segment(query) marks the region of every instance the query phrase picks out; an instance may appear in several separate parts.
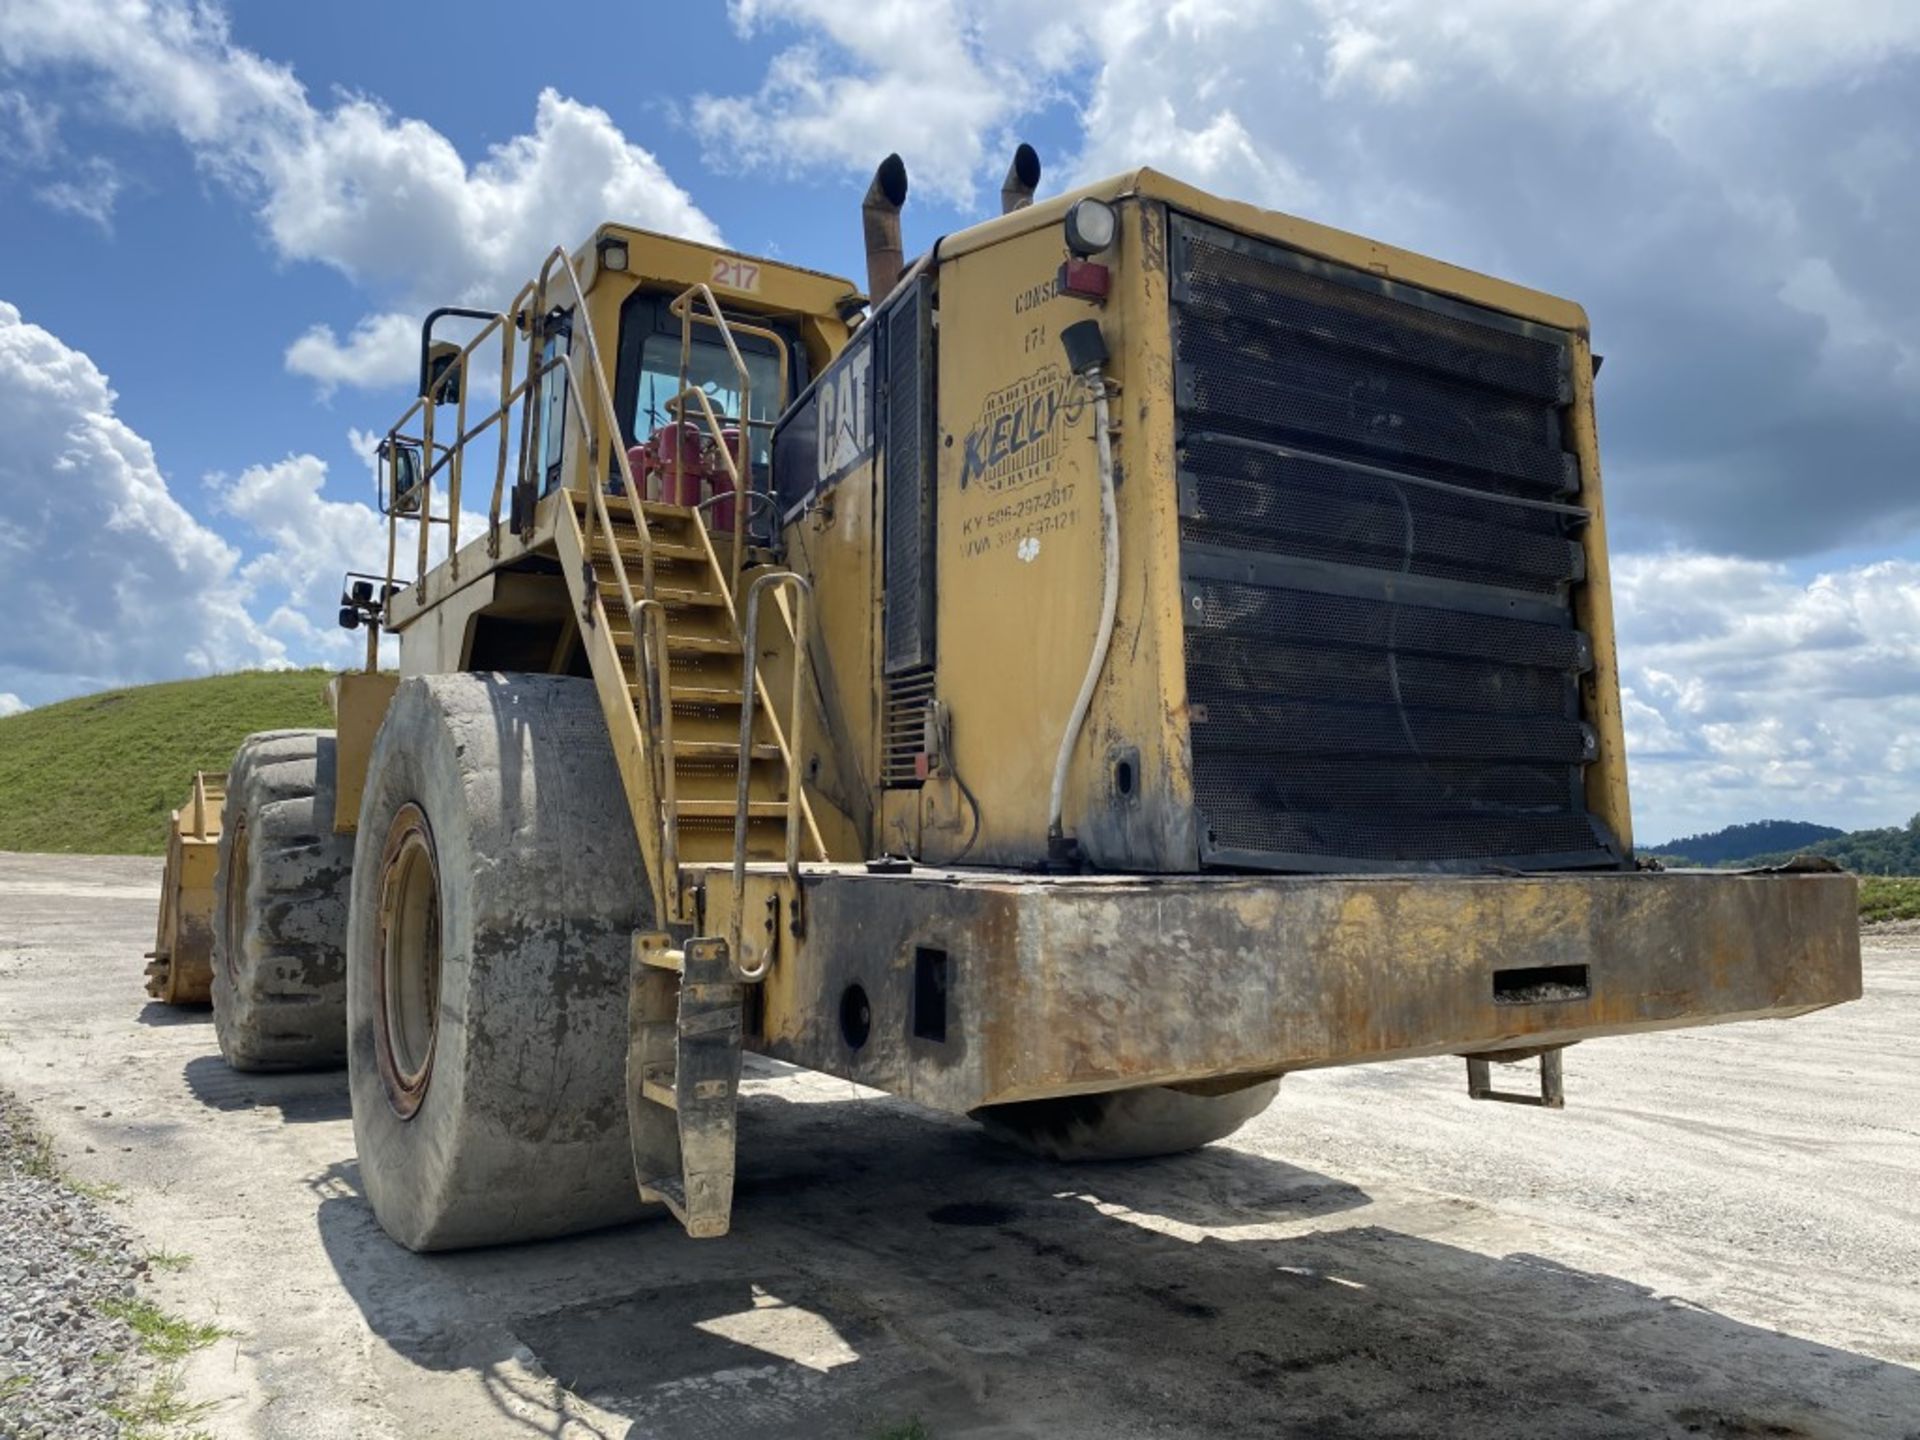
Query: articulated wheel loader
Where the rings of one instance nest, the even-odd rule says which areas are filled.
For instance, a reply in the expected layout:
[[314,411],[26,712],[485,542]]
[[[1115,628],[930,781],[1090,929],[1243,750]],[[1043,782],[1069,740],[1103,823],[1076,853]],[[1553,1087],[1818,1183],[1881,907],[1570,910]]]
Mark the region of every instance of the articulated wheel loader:
[[[1860,995],[1854,881],[1838,873],[1658,873],[1633,858],[1586,314],[1570,302],[1139,171],[1036,203],[1039,162],[1022,146],[996,216],[903,259],[904,166],[889,156],[865,198],[866,294],[839,278],[611,224],[547,261],[502,310],[436,310],[423,326],[419,397],[378,445],[386,568],[348,579],[340,620],[368,632],[368,665],[334,687],[337,730],[250,737],[227,778],[212,915],[212,991],[222,1052],[242,1069],[346,1062],[362,1176],[383,1227],[415,1250],[519,1240],[618,1222],[661,1203],[696,1237],[728,1231],[743,1049],[962,1113],[1038,1155],[1070,1160],[1172,1153],[1224,1137],[1268,1105],[1288,1072],[1417,1056],[1465,1056],[1471,1095],[1558,1106],[1565,1046],[1606,1035],[1803,1013]],[[1496,1088],[1490,1063],[1538,1059],[1537,1089]],[[377,670],[380,634],[398,636],[398,673]]]

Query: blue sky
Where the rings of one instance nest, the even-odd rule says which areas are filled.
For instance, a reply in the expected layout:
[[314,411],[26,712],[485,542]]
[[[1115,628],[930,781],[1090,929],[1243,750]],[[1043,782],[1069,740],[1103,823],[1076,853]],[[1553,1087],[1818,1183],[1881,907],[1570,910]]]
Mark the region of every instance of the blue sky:
[[416,317],[431,304],[499,300],[550,247],[613,217],[857,276],[859,196],[877,158],[899,148],[913,173],[909,249],[987,213],[1015,140],[1040,147],[1052,187],[1146,163],[1217,191],[1342,226],[1580,299],[1607,360],[1599,394],[1637,814],[1648,838],[1765,816],[1896,824],[1920,808],[1920,373],[1920,7],[1867,0],[1103,0],[1059,0],[1041,13],[1013,0],[766,0],[601,7],[570,47],[525,6],[291,5],[258,0],[0,0],[0,475],[0,601],[42,621],[0,637],[0,712],[95,688],[233,665],[348,661],[328,608],[341,569],[374,558],[369,473],[349,431],[379,431],[405,404]]

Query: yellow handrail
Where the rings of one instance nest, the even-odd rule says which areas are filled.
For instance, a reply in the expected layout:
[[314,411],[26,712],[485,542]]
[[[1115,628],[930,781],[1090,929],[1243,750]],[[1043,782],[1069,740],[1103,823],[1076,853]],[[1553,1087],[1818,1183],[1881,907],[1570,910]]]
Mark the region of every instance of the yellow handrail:
[[[785,340],[773,330],[727,319],[708,285],[699,282],[683,292],[669,306],[670,312],[683,320],[679,390],[669,410],[677,422],[681,416],[680,405],[690,390],[698,394],[716,449],[728,463],[727,468],[734,487],[734,518],[732,552],[728,584],[729,593],[737,595],[744,561],[745,538],[752,514],[750,436],[755,423],[752,417],[751,376],[732,334],[735,330],[771,341],[778,361],[779,377],[774,415],[784,407],[788,385],[788,354]],[[740,415],[737,463],[727,454],[723,431],[703,391],[689,385],[692,325],[697,322],[717,328],[731,360],[739,383]],[[676,487],[683,482],[684,448],[676,445]],[[696,297],[704,301],[708,312],[702,315],[694,306]]]
[[791,571],[777,571],[756,578],[743,603],[746,614],[740,736],[737,766],[736,810],[732,864],[732,900],[729,923],[729,956],[739,978],[750,983],[764,978],[778,946],[777,936],[769,946],[761,964],[750,969],[741,967],[744,917],[746,853],[750,816],[751,765],[757,672],[757,638],[760,604],[767,591],[791,590],[794,597],[789,625],[794,632],[791,725],[782,745],[787,757],[788,785],[784,859],[789,880],[794,934],[799,934],[803,915],[798,863],[800,823],[806,813],[801,772],[793,758],[799,754],[804,711],[803,701],[807,664],[808,611],[812,588],[805,578]]

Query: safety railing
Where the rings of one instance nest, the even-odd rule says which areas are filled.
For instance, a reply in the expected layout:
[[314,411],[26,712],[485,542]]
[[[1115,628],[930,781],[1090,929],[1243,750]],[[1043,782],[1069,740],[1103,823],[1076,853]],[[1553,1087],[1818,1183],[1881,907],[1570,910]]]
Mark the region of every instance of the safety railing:
[[812,821],[805,804],[802,779],[793,758],[801,753],[804,689],[809,670],[807,648],[811,587],[806,579],[792,571],[777,571],[756,578],[746,595],[743,676],[729,931],[729,954],[742,980],[763,979],[777,947],[777,937],[770,943],[760,966],[741,968],[745,902],[747,842],[751,816],[750,782],[757,681],[758,628],[763,597],[786,589],[793,596],[787,622],[793,635],[791,717],[781,746],[788,764],[784,860],[789,880],[789,897],[794,933],[799,934],[803,923],[798,861],[801,828]]
[[[674,912],[681,910],[668,613],[655,591],[655,551],[642,493],[626,450],[603,361],[576,268],[565,249],[557,246],[504,312],[496,313],[430,377],[421,394],[390,428],[379,452],[378,479],[388,523],[387,593],[397,590],[400,521],[419,523],[413,585],[425,601],[432,525],[447,528],[449,574],[458,578],[461,505],[469,447],[498,427],[487,526],[489,556],[498,557],[515,409],[520,416],[515,486],[529,496],[537,490],[547,409],[536,401],[549,375],[565,377],[559,424],[573,428],[584,461],[572,473],[586,476],[582,552],[595,559],[595,536],[605,534],[607,569],[633,634],[632,681],[647,742],[662,860],[657,892]],[[777,402],[784,403],[789,377],[787,344],[776,331],[726,318],[708,286],[699,283],[678,297],[670,308],[682,321],[680,392],[668,407],[677,424],[696,408],[731,483],[735,504],[729,563],[723,565],[701,510],[725,497],[716,495],[694,509],[694,532],[720,587],[727,618],[742,643],[742,726],[734,860],[736,896],[743,886],[758,671],[759,604],[767,594],[788,591],[793,599],[781,606],[795,654],[792,709],[786,726],[771,706],[767,722],[787,771],[786,863],[796,883],[802,831],[819,854],[825,853],[797,768],[807,662],[808,584],[789,571],[759,577],[746,596],[744,624],[739,599],[753,505],[752,436],[775,422],[752,415],[752,375],[734,337],[736,332],[764,339],[778,358]],[[701,387],[689,383],[695,324],[716,328],[738,379],[739,417],[721,416]],[[498,404],[470,425],[468,385],[473,361],[497,336],[499,348]],[[570,305],[572,346],[541,359],[543,329],[558,302]],[[637,588],[618,539],[608,480],[639,544],[640,574]],[[608,609],[595,574],[587,576],[583,623],[606,630]],[[456,409],[452,443],[436,439],[436,416],[451,386]],[[398,484],[401,452],[417,449],[416,475],[404,494]],[[445,471],[445,515],[434,514],[435,478]],[[676,492],[684,494],[684,447],[676,446]],[[516,507],[516,524],[531,524],[531,511]],[[725,443],[729,423],[736,428],[736,446]],[[524,360],[515,352],[524,333]]]
[[[684,403],[690,396],[697,400],[716,452],[721,456],[729,477],[734,503],[731,559],[728,574],[728,590],[737,597],[755,496],[752,481],[753,430],[757,425],[771,430],[775,420],[753,417],[751,373],[734,338],[736,332],[761,338],[771,346],[778,365],[777,391],[770,415],[777,417],[785,405],[789,388],[788,352],[785,340],[776,331],[725,317],[709,286],[698,282],[673,300],[669,311],[682,320],[678,393],[666,408],[676,422],[684,418]],[[736,426],[738,454],[730,454],[725,443],[725,417],[716,415],[703,388],[690,384],[693,327],[698,323],[716,329],[734,368],[739,398]],[[684,477],[684,448],[676,446],[675,479],[678,486]],[[695,303],[704,302],[704,312]]]

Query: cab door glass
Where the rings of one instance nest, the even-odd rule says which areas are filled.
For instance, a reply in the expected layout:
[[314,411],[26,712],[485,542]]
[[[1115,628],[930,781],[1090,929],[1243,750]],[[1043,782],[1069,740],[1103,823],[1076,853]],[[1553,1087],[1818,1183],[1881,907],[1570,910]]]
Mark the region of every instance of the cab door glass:
[[[550,493],[560,486],[568,421],[567,370],[562,366],[556,366],[544,374],[539,387],[537,402],[539,409],[539,462],[543,494]],[[557,358],[570,353],[571,335],[570,318],[563,314],[549,318],[540,355],[542,367]]]

